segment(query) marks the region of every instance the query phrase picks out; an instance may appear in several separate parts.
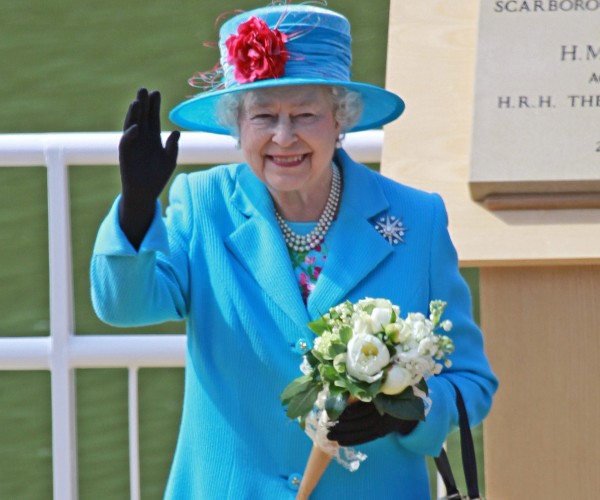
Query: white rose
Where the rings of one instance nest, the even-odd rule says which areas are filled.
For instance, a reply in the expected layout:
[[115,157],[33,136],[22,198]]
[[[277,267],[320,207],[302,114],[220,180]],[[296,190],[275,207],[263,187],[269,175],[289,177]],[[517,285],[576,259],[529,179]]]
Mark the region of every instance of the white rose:
[[387,299],[383,299],[379,298],[377,299],[373,299],[373,304],[377,307],[386,308],[390,308],[390,310],[393,306],[393,304]]
[[356,379],[371,383],[380,379],[383,375],[383,368],[388,365],[390,358],[389,350],[377,337],[367,334],[353,336],[348,343],[347,350],[346,368],[348,373]]
[[391,301],[387,299],[377,298],[366,298],[358,301],[357,304],[358,309],[364,310],[370,307],[395,308],[398,306],[394,306]]
[[371,314],[371,318],[374,332],[382,331],[384,327],[390,323],[392,315],[392,307],[375,307]]
[[364,313],[358,313],[353,318],[353,323],[352,328],[354,335],[363,335],[375,333],[373,330],[373,324],[371,318],[368,314]]
[[395,364],[386,372],[386,377],[381,387],[381,392],[388,395],[393,395],[398,394],[405,390],[410,385],[412,378],[411,373],[406,369]]

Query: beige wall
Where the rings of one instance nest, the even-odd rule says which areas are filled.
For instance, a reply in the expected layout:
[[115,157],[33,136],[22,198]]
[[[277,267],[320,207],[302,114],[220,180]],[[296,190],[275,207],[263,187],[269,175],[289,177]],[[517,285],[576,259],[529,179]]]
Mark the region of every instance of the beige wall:
[[403,97],[407,105],[405,115],[387,127],[383,155],[382,172],[404,183],[442,194],[449,210],[451,232],[463,266],[488,266],[558,264],[585,264],[600,262],[600,210],[489,211],[471,200],[468,185],[468,175],[473,105],[478,6],[477,0],[391,0],[387,77],[387,87]]

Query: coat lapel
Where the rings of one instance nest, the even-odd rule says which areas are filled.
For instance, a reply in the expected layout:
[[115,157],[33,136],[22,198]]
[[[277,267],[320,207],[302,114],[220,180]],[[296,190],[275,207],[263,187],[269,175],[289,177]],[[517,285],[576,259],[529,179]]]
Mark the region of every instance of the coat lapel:
[[247,165],[239,165],[236,189],[232,197],[232,204],[244,215],[244,221],[234,229],[225,243],[230,251],[278,306],[285,313],[301,328],[305,329],[309,318],[300,294],[298,285],[293,271],[289,254],[275,217],[273,203],[266,187],[251,171]]
[[341,207],[334,227],[328,236],[329,250],[327,261],[308,300],[308,310],[310,317],[314,319],[345,299],[350,291],[371,272],[393,251],[393,247],[380,235],[374,227],[372,219],[379,214],[389,209],[389,204],[374,174],[365,167],[353,162],[344,151],[340,150],[336,159],[338,164],[343,166],[344,184]]
[[336,162],[343,167],[344,185],[340,210],[334,227],[328,235],[329,251],[327,261],[308,300],[307,307],[303,303],[288,251],[275,218],[273,203],[266,187],[251,171],[247,165],[239,165],[236,189],[232,197],[232,203],[243,215],[244,221],[235,228],[226,241],[229,250],[278,306],[300,329],[305,329],[308,322],[327,312],[329,308],[345,300],[349,293],[393,251],[393,247],[374,228],[373,218],[389,209],[389,203],[376,179],[376,175],[367,168],[352,161],[343,150],[338,150]]

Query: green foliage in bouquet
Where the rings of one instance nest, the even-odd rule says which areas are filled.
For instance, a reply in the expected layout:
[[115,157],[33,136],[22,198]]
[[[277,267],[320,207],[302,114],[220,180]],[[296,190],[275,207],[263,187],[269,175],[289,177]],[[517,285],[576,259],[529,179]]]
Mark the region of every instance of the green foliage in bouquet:
[[440,373],[443,364],[450,367],[448,356],[453,350],[452,340],[446,335],[435,333],[440,329],[448,333],[452,326],[450,321],[440,321],[446,305],[443,301],[435,300],[430,303],[430,313],[428,317],[420,313],[410,313],[402,320],[399,308],[386,299],[365,298],[354,304],[348,301],[330,309],[328,313],[307,325],[317,336],[313,347],[304,357],[301,369],[304,374],[290,383],[280,397],[290,419],[298,419],[303,429],[306,418],[311,412],[320,394],[325,391],[325,410],[330,421],[336,421],[351,400],[372,401],[381,414],[387,413],[399,419],[422,420],[426,417],[425,403],[428,393],[427,378]]

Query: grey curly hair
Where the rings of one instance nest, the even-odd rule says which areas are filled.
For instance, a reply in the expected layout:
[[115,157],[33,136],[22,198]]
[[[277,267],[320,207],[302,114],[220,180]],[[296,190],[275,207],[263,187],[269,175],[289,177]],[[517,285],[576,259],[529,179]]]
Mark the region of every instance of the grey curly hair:
[[[322,86],[330,90],[330,96],[334,111],[335,120],[340,124],[342,134],[352,129],[361,117],[363,110],[363,104],[362,99],[359,93],[340,86],[328,85]],[[233,137],[239,138],[238,122],[241,105],[243,104],[244,96],[251,90],[241,92],[233,92],[223,95],[218,102],[216,111],[217,119],[220,125],[228,129]]]

